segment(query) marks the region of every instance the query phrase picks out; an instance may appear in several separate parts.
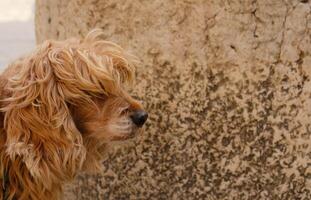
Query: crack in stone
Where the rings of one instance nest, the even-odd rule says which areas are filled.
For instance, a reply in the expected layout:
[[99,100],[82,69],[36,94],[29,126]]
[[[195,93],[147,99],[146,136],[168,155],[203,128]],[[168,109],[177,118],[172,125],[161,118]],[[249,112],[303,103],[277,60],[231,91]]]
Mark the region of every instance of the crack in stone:
[[289,9],[287,4],[285,2],[286,8],[286,10],[284,18],[282,25],[282,29],[283,29],[280,43],[279,47],[279,51],[276,63],[274,64],[281,63],[282,63],[281,57],[283,45],[284,45],[284,42],[286,30],[286,26],[287,18],[289,13]]
[[[305,19],[306,17],[305,27],[304,31],[303,36],[307,36],[309,35],[310,37],[310,29],[308,28],[309,20],[308,22],[309,17],[311,20],[311,4],[309,4],[309,12],[306,14]],[[305,37],[301,37],[301,38],[298,43],[297,47],[299,50],[301,55],[301,53],[302,53],[304,57],[308,54],[308,52],[306,52],[307,54],[305,54],[305,53],[300,47],[301,44],[304,38]],[[299,54],[299,58],[298,60],[302,59],[301,58]]]
[[258,38],[258,36],[256,32],[257,32],[257,22],[262,22],[262,21],[256,14],[256,13],[258,9],[257,1],[255,0],[252,2],[252,7],[253,5],[254,9],[251,13],[255,20],[255,27],[253,31],[253,36],[256,38]]

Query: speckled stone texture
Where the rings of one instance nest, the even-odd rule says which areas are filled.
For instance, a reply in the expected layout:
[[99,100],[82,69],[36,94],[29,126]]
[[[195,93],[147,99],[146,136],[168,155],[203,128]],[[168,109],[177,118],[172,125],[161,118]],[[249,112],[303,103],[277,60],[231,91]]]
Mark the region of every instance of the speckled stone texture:
[[269,199],[300,199],[304,200],[311,199],[311,10],[311,2],[307,0],[170,0],[101,0],[47,0],[43,1],[37,0],[36,29],[38,43],[48,38],[56,38],[63,39],[71,36],[84,35],[93,27],[101,27],[105,33],[105,39],[117,42],[142,59],[142,63],[137,72],[137,86],[133,89],[137,95],[143,99],[150,116],[145,132],[132,144],[116,148],[103,163],[103,172],[99,175],[82,175],[66,190],[66,199],[202,199],[220,200]]

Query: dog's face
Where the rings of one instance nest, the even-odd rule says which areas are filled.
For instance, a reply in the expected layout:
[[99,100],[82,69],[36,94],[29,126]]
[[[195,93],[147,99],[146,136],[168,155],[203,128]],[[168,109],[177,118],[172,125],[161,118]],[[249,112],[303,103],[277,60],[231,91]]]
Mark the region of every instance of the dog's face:
[[70,106],[71,112],[75,125],[82,136],[83,140],[83,144],[86,150],[86,157],[83,166],[83,170],[90,171],[97,171],[101,169],[101,161],[106,153],[109,145],[116,141],[126,141],[135,137],[141,132],[143,126],[147,119],[148,115],[143,109],[139,101],[124,93],[123,95],[105,95],[101,97],[92,97],[92,103],[81,103]]
[[93,98],[93,104],[88,103],[80,105],[72,106],[71,110],[76,126],[84,138],[93,138],[105,142],[125,140],[135,137],[139,133],[141,128],[147,120],[148,115],[143,109],[141,104],[136,100],[130,96],[126,94],[118,96],[112,95],[105,95],[101,97],[97,97]]

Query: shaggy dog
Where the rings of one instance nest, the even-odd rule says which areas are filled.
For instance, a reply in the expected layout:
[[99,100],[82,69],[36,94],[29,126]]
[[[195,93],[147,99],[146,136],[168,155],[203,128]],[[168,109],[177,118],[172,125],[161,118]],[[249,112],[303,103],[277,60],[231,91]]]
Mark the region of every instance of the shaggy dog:
[[133,65],[134,57],[124,52],[122,48],[112,43],[100,39],[102,32],[98,30],[93,30],[83,39],[71,39],[64,41],[46,41],[31,54],[10,65],[3,73],[0,78],[1,115],[0,126],[1,130],[0,137],[0,199],[35,199],[46,200],[61,198],[61,192],[63,183],[74,178],[79,171],[99,169],[103,154],[107,151],[108,144],[114,141],[121,141],[131,138],[136,135],[146,120],[148,115],[142,108],[141,104],[130,96],[126,91],[133,81],[135,70]]

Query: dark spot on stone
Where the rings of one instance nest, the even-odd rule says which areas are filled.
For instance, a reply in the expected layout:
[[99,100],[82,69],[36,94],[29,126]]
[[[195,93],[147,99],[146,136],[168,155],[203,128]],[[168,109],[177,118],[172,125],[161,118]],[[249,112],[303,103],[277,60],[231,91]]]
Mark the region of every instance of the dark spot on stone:
[[228,146],[230,143],[230,139],[228,137],[224,137],[222,140],[222,145],[224,146]]
[[287,82],[289,79],[290,78],[286,75],[282,78],[282,82]]
[[48,18],[48,22],[50,25],[51,21],[51,17]]
[[310,1],[308,0],[300,0],[301,3],[308,3]]
[[235,51],[236,51],[236,47],[234,45],[230,45],[231,48]]

